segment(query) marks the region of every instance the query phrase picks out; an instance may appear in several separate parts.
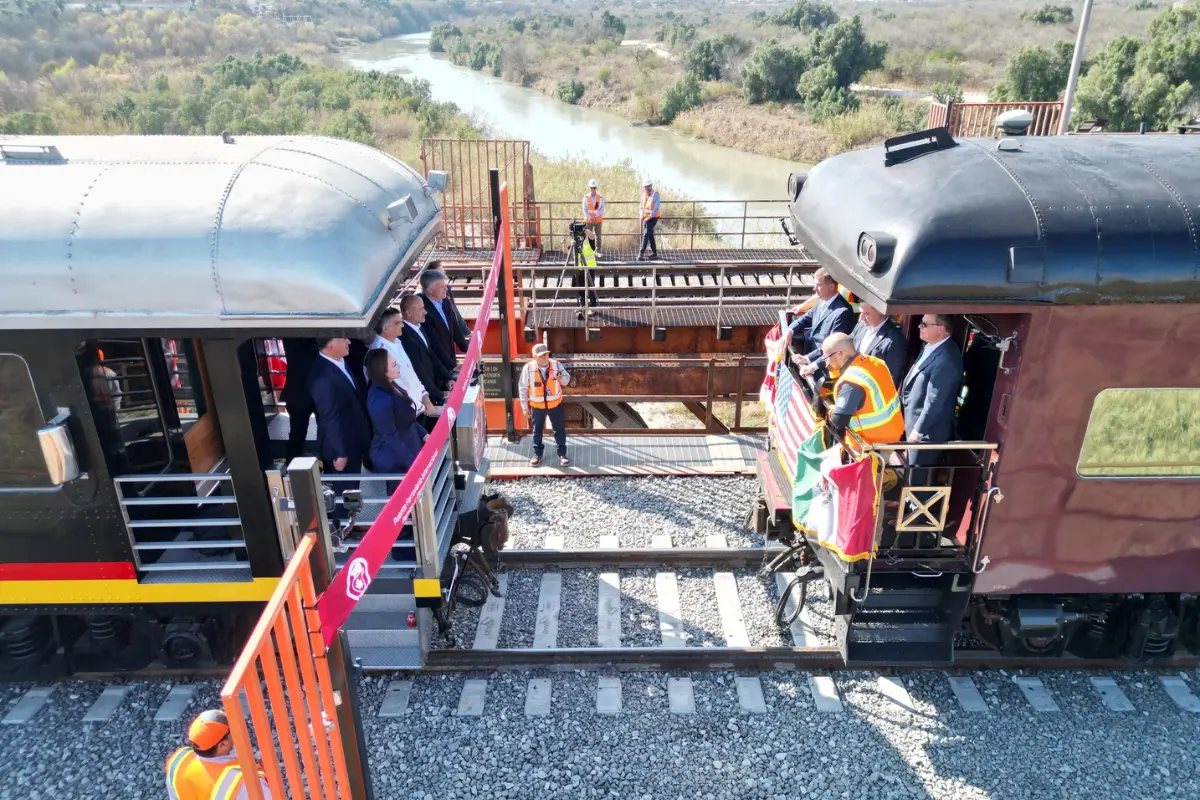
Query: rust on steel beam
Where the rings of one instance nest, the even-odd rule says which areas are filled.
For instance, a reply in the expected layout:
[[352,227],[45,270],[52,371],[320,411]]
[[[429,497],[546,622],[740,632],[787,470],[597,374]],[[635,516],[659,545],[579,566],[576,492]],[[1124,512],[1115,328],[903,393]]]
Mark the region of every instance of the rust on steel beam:
[[681,404],[700,421],[709,425],[715,433],[727,434],[731,431],[714,415],[710,418],[707,411],[705,403],[700,401],[686,401]]
[[[639,365],[589,366],[583,367],[570,364],[570,357],[564,357],[573,379],[571,394],[581,394],[597,399],[604,397],[634,397],[705,398],[708,392],[708,369],[705,364],[668,366]],[[719,366],[713,370],[713,395],[722,398],[734,396],[737,392],[737,363],[732,361],[726,366]],[[765,374],[765,367],[747,367],[743,375],[743,386],[760,386]]]

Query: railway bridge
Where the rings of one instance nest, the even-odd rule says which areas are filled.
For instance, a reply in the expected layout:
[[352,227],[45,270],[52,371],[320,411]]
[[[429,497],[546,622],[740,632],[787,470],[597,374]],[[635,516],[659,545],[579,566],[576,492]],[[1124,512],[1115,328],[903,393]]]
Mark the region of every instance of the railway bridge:
[[[575,265],[568,255],[570,222],[582,219],[579,200],[538,200],[527,141],[425,140],[422,159],[424,169],[448,172],[442,233],[420,262],[440,261],[456,302],[469,325],[477,318],[495,243],[489,170],[508,187],[506,202],[512,233],[505,245],[511,254],[511,309],[501,309],[502,298],[495,299],[485,345],[484,378],[490,430],[505,431],[501,326],[509,326],[513,382],[532,342],[545,341],[578,380],[567,396],[567,422],[581,438],[574,450],[574,471],[599,475],[611,471],[672,472],[692,462],[686,438],[722,436],[721,446],[744,442],[766,429],[755,403],[766,369],[761,342],[781,309],[811,295],[817,264],[800,247],[791,245],[782,223],[787,213],[783,174],[779,197],[747,200],[664,199],[657,235],[658,259],[638,261],[640,230],[638,202],[608,199],[600,250],[593,276],[598,305],[581,309],[578,289],[570,285]],[[643,403],[678,403],[696,417],[690,428],[664,430],[646,418]],[[529,454],[499,437],[492,467],[522,473]],[[622,436],[626,458],[612,462],[611,436]],[[513,426],[525,427],[518,406]]]

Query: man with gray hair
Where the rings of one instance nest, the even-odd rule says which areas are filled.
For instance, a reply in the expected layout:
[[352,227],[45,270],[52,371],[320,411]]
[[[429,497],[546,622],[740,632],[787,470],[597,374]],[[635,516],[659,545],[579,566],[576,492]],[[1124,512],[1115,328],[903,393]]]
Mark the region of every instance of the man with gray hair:
[[549,350],[545,344],[539,343],[532,348],[533,360],[526,363],[522,371],[519,386],[519,400],[526,418],[530,420],[533,436],[533,452],[530,465],[536,467],[541,464],[545,423],[549,420],[553,429],[560,466],[565,467],[570,464],[567,454],[565,420],[562,387],[570,385],[572,377],[557,360],[550,357]]
[[469,333],[450,294],[446,274],[439,269],[440,261],[431,261],[420,275],[423,300],[427,316],[421,327],[426,336],[433,354],[452,375],[457,375],[458,366],[455,350],[456,345],[460,352],[465,353],[469,345]]

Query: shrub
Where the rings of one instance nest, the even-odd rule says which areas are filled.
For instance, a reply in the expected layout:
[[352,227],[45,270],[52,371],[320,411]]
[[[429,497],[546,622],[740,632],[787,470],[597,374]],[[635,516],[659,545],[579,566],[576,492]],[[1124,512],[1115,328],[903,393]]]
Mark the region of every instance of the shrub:
[[1060,40],[1050,49],[1037,46],[1023,46],[1009,60],[1002,81],[993,88],[988,97],[990,102],[1035,102],[1056,100],[1065,88],[1068,78],[1073,51],[1072,43]]
[[1018,16],[1020,20],[1033,22],[1037,24],[1049,24],[1070,23],[1074,20],[1073,8],[1069,5],[1056,5],[1047,3],[1038,9],[1032,9],[1021,12]]
[[962,103],[964,96],[963,91],[959,85],[949,82],[942,82],[933,85],[928,90],[934,101],[940,103]]
[[774,24],[795,28],[805,33],[823,29],[835,24],[838,20],[838,16],[832,7],[824,3],[807,0],[798,0],[791,7],[775,15],[771,20]]
[[768,40],[756,48],[742,65],[743,93],[745,101],[752,104],[774,101],[798,100],[796,84],[809,65],[807,55],[798,48],[783,47],[773,40]]
[[682,112],[700,105],[702,101],[700,84],[697,78],[691,73],[686,73],[682,79],[665,92],[660,110],[660,115],[663,122],[669,124]]
[[560,83],[557,88],[556,95],[560,101],[570,104],[577,104],[584,94],[585,90],[585,86],[581,81],[574,80]]

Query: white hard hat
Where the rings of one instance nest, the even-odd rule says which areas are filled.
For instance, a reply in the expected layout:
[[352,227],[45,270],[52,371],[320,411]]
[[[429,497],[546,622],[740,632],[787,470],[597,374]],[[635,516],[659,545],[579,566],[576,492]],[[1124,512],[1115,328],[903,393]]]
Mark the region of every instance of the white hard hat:
[[593,179],[589,180],[588,185],[589,188],[597,188],[598,186],[598,182],[597,180],[593,178]]
[[653,181],[652,180],[647,178],[643,182],[643,187],[648,187],[653,185]]

